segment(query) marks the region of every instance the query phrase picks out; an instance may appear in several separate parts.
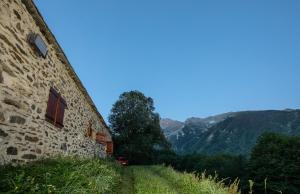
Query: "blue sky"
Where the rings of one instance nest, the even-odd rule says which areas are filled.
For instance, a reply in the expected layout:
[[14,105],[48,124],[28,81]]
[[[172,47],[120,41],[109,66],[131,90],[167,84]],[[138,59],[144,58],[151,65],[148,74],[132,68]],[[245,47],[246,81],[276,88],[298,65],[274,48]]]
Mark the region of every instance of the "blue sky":
[[72,1],[53,0],[49,1],[35,0],[39,9],[98,108],[106,120],[113,104],[122,92],[132,90],[139,90],[154,99],[156,110],[161,116],[176,119],[181,121],[192,116],[202,117],[230,111],[296,108],[300,108],[300,1],[296,0],[253,0],[249,1],[215,0],[192,1],[188,0],[128,0],[124,1],[106,0]]

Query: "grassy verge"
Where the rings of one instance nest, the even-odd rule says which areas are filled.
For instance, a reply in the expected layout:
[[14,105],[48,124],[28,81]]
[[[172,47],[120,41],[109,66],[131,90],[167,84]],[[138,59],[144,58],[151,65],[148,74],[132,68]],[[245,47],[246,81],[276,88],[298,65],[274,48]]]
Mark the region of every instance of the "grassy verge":
[[58,158],[56,159],[49,159],[40,161],[27,165],[12,167],[14,166],[6,166],[0,167],[0,193],[74,193],[78,193],[82,194],[86,193],[90,194],[91,193],[115,193],[120,181],[120,167],[114,163],[106,161],[93,159]]
[[124,167],[126,168],[122,168],[121,174],[122,176],[121,185],[120,183],[118,194],[133,194],[134,192],[134,182],[133,171],[131,167]]

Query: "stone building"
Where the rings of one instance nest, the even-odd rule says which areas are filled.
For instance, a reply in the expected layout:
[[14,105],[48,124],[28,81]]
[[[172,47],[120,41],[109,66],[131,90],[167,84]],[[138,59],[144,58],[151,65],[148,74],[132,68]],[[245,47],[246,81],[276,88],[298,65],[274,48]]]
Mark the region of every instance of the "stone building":
[[97,156],[104,157],[112,152],[111,136],[107,126],[94,104],[53,35],[47,26],[32,0],[0,0],[0,7],[0,163],[19,162],[26,162],[56,155],[78,155],[86,157],[93,157]]

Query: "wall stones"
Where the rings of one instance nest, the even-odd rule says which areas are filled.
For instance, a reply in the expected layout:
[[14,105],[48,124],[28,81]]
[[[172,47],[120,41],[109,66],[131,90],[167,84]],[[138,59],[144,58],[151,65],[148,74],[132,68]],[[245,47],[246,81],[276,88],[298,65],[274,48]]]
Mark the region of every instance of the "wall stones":
[[19,116],[11,116],[9,122],[12,123],[21,124],[23,124],[27,121],[25,119]]
[[3,137],[7,137],[9,135],[6,133],[1,129],[0,130],[0,136]]
[[33,82],[33,80],[31,76],[27,75],[27,79],[31,82]]
[[3,112],[0,112],[0,121],[1,123],[5,121],[5,118]]
[[9,46],[16,50],[16,47],[9,41],[5,35],[0,33],[0,39],[4,42]]
[[42,110],[40,108],[37,108],[37,113],[40,113],[38,114],[42,113]]
[[1,63],[3,71],[7,73],[9,75],[13,77],[16,77],[15,73],[10,69],[12,68],[10,68],[6,65],[3,63],[2,65]]
[[[12,1],[8,4],[7,1],[0,1],[0,53],[1,57],[0,62],[0,164],[11,162],[25,162],[60,154],[67,154],[78,155],[84,157],[106,157],[105,145],[96,143],[94,139],[83,136],[91,121],[93,130],[103,132],[107,134],[109,140],[111,137],[105,124],[93,107],[93,104],[83,91],[81,83],[75,80],[76,76],[69,67],[63,54],[59,49],[50,33],[45,28],[37,24],[43,20],[35,18],[38,16],[31,13],[35,8],[26,10],[27,4],[31,4],[31,0],[24,0],[20,1]],[[64,127],[61,129],[48,122],[45,117],[50,87],[54,87],[63,97],[66,101],[69,108],[65,110]],[[48,49],[48,54],[46,58],[39,57],[31,46],[27,41],[28,35],[33,32],[40,34],[46,42]]]
[[67,145],[68,144],[64,143],[62,145],[61,143],[61,148],[63,151],[67,151]]
[[21,20],[21,17],[19,13],[15,10],[13,10],[14,14],[16,15],[17,19]]
[[17,155],[18,153],[18,151],[16,147],[8,147],[6,152],[8,156],[9,155]]
[[25,154],[21,157],[24,159],[27,159],[32,160],[37,158],[37,156],[33,154]]
[[38,140],[38,137],[34,137],[28,136],[26,134],[25,139],[26,140],[32,142],[38,142],[39,138]]
[[12,99],[5,98],[3,101],[5,104],[11,105],[19,109],[20,107],[21,109],[21,103]]
[[[2,65],[0,68],[0,83],[3,83],[4,79],[2,73],[3,69],[2,71]],[[1,64],[0,63],[0,65],[1,65]]]

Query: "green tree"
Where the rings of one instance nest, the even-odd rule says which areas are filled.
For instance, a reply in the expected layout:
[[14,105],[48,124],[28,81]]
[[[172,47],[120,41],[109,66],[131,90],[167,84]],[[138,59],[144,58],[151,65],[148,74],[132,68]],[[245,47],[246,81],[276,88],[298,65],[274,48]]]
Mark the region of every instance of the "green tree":
[[155,159],[155,154],[159,150],[169,149],[169,145],[166,140],[163,134],[159,123],[160,119],[159,114],[155,112],[154,103],[152,98],[146,96],[142,93],[138,91],[132,91],[128,92],[121,94],[118,101],[113,106],[109,117],[110,127],[112,131],[115,147],[115,155],[120,156],[120,155],[125,156],[131,164],[150,163]]
[[267,193],[279,193],[279,192],[292,194],[300,193],[300,137],[291,137],[283,135],[272,133],[265,133],[259,138],[258,142],[252,151],[249,166],[249,178],[254,180],[255,184],[254,185],[255,192],[260,193],[264,192],[265,186],[264,182],[266,178]]

